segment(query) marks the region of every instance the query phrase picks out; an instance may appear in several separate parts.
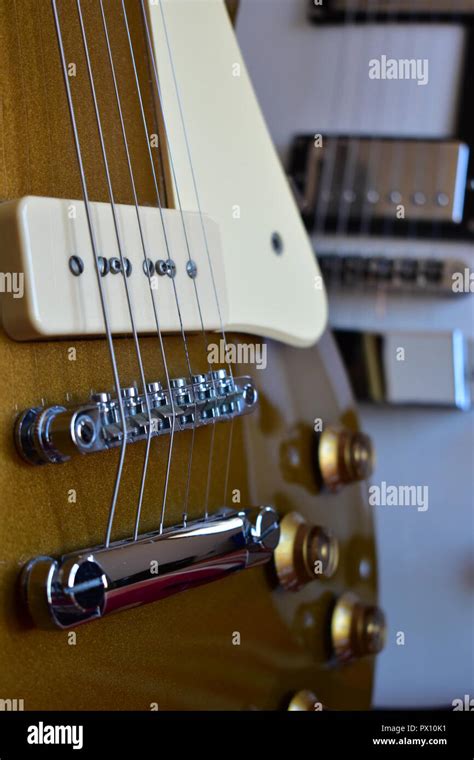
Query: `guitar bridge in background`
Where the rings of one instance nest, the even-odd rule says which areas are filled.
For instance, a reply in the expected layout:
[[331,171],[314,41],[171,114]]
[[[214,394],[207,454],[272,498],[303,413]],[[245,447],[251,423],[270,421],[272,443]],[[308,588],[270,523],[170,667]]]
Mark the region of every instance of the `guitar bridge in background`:
[[[217,422],[228,421],[248,413],[257,406],[258,392],[248,376],[236,378],[230,377],[224,368],[204,374],[194,375],[190,378],[177,378],[170,380],[170,388],[165,388],[158,382],[148,383],[146,396],[134,386],[121,389],[127,444],[148,439],[151,424],[151,437],[169,434],[173,428],[178,431],[200,427]],[[68,461],[73,455],[101,452],[121,445],[124,437],[119,401],[108,393],[93,394],[90,402],[70,409],[59,405],[48,407],[33,407],[23,412],[17,420],[15,431],[16,446],[22,458],[31,464],[62,463]]]

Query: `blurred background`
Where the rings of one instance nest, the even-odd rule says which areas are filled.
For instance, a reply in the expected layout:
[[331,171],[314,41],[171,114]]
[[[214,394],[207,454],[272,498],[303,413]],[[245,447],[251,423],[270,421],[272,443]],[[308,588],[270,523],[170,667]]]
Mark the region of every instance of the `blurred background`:
[[474,696],[474,419],[471,404],[474,317],[473,190],[471,144],[474,140],[472,77],[474,2],[463,0],[399,0],[322,0],[241,0],[236,19],[237,35],[265,117],[313,242],[330,296],[330,324],[343,351],[360,404],[362,427],[375,441],[377,459],[373,485],[415,486],[427,498],[416,506],[373,506],[379,557],[381,605],[387,613],[389,632],[387,645],[377,662],[375,707],[446,706],[467,694]]

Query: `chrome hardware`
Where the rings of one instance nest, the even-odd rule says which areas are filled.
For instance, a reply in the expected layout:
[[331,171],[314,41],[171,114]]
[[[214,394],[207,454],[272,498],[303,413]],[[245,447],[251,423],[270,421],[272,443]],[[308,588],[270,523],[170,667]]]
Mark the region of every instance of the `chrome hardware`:
[[[67,461],[76,453],[84,454],[102,451],[121,445],[123,436],[118,400],[105,393],[93,393],[90,403],[75,407],[55,406],[46,408],[36,407],[24,411],[17,420],[15,431],[15,441],[20,455],[31,464],[58,463]],[[232,419],[251,412],[257,404],[258,394],[249,377],[231,378],[224,369],[193,376],[191,381],[184,377],[171,379],[172,404],[169,391],[158,382],[147,383],[147,396],[151,414],[151,436],[168,434],[174,425],[177,431]],[[131,443],[147,439],[149,427],[146,399],[135,386],[121,389],[126,423],[127,442]]]
[[58,560],[41,556],[30,561],[23,570],[22,585],[30,614],[38,627],[55,627],[63,629],[101,618],[110,613],[161,599],[184,590],[220,579],[234,572],[264,564],[270,559],[279,541],[278,515],[272,507],[265,506],[237,512],[230,509],[223,509],[209,518],[192,522],[185,526],[175,527],[141,536],[137,541],[122,541],[103,547],[87,549],[64,556]]
[[395,405],[412,405],[430,407],[441,406],[454,408],[464,411],[471,409],[474,392],[474,342],[470,340],[458,329],[451,332],[412,332],[392,331],[384,334],[362,333],[351,331],[336,331],[335,336],[353,382],[354,391],[358,400]]
[[[365,292],[368,288],[402,294],[407,293],[446,296],[452,297],[458,295],[453,286],[453,279],[459,273],[470,270],[466,261],[435,259],[419,259],[412,257],[397,258],[380,255],[372,256],[357,254],[340,255],[333,253],[328,253],[317,256],[327,288]],[[461,295],[471,292],[467,289],[459,291]]]
[[[296,137],[293,146],[291,173],[302,197],[300,206],[308,226],[312,227],[317,213],[323,212],[329,220],[342,216],[358,220],[369,212],[372,219],[395,218],[399,204],[403,204],[405,221],[431,222],[435,221],[459,224],[463,221],[463,215],[468,174],[469,148],[467,144],[457,141],[430,141],[357,138],[356,187],[345,188],[347,159],[351,144],[350,138],[327,136],[322,147],[314,146],[314,135]],[[320,194],[325,161],[330,162],[333,178],[327,197]],[[390,185],[391,176],[385,169],[394,162],[394,156],[399,156],[398,160],[403,169],[395,187]],[[372,155],[377,155],[377,168],[373,167]],[[438,186],[441,175],[444,183]],[[423,159],[420,166],[420,155]]]

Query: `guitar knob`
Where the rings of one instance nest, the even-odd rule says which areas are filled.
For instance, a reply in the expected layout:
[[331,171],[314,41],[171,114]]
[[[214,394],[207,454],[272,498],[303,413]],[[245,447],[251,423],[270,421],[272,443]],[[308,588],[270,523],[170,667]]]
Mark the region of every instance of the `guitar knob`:
[[347,484],[365,480],[370,476],[373,470],[375,456],[371,439],[366,434],[333,427],[326,427],[320,436],[317,451],[317,467],[324,485],[330,490],[334,491]]
[[302,690],[295,693],[290,702],[287,709],[289,711],[319,711],[323,709],[315,694],[309,690]]
[[331,640],[335,656],[341,662],[345,662],[365,656],[378,654],[384,647],[386,635],[386,625],[384,613],[380,608],[362,603],[354,593],[348,591],[339,598],[333,611],[331,622]]
[[291,512],[284,517],[280,524],[280,541],[274,553],[275,566],[280,585],[287,590],[295,591],[319,577],[328,578],[333,576],[337,569],[339,558],[339,547],[337,539],[325,528],[309,524],[299,513]]

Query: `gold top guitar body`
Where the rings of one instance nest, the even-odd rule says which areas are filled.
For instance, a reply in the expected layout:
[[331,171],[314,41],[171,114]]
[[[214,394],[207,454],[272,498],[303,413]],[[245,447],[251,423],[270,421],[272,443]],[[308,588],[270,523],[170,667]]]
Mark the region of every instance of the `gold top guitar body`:
[[[56,557],[103,544],[121,450],[72,457],[62,464],[32,465],[20,457],[14,439],[15,422],[23,410],[83,404],[93,392],[112,391],[115,383],[105,335],[58,334],[67,315],[58,314],[57,336],[11,337],[19,318],[0,334],[0,462],[2,500],[0,530],[0,700],[23,699],[25,709],[111,710],[190,709],[222,710],[286,709],[297,692],[308,690],[329,709],[367,709],[371,702],[374,656],[338,657],[334,610],[348,591],[366,605],[376,605],[376,563],[372,521],[363,484],[355,481],[338,490],[323,489],[317,450],[317,436],[330,426],[356,432],[357,422],[352,397],[331,337],[327,334],[312,348],[324,325],[324,292],[316,287],[318,274],[305,235],[268,138],[223,5],[219,2],[112,0],[0,0],[0,193],[2,202],[29,196],[84,201],[58,41],[58,20],[90,203],[111,203],[102,151],[104,146],[115,204],[135,205],[129,170],[131,164],[139,208],[157,207],[157,187],[163,207],[208,215],[219,225],[220,248],[225,254],[227,344],[257,346],[265,361],[256,366],[250,353],[238,355],[233,376],[251,376],[260,397],[255,410],[235,420],[176,432],[167,476],[170,435],[151,439],[148,469],[142,495],[139,535],[183,524],[183,510],[189,524],[226,506],[234,510],[270,504],[282,518],[296,511],[308,524],[325,527],[339,540],[338,570],[290,589],[281,585],[274,561],[103,619],[65,629],[45,630],[35,624],[25,602],[20,571],[33,557]],[[208,371],[210,343],[222,347],[220,331],[181,330],[179,324],[162,338],[170,378]],[[112,542],[129,541],[134,534],[145,452],[145,441],[127,447],[111,534]],[[134,337],[114,331],[113,343],[122,388],[141,384]],[[147,381],[164,380],[163,354],[153,329],[139,332],[139,347]],[[104,28],[105,16],[130,155],[128,165]],[[59,298],[64,277],[75,277],[65,268],[53,268],[49,299]],[[100,139],[80,21],[86,34],[104,145]],[[55,231],[50,228],[41,255],[49,272]],[[83,311],[99,296],[93,288],[83,296]],[[91,250],[83,253],[85,273],[93,266]],[[162,88],[155,86],[154,67],[158,70]],[[167,482],[166,511],[161,511]]]

